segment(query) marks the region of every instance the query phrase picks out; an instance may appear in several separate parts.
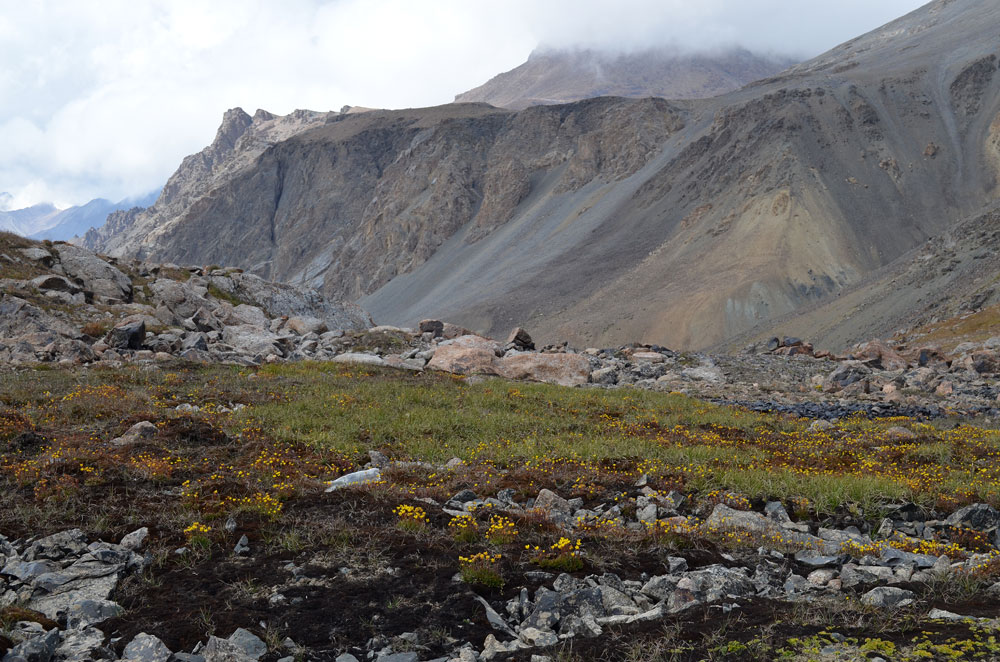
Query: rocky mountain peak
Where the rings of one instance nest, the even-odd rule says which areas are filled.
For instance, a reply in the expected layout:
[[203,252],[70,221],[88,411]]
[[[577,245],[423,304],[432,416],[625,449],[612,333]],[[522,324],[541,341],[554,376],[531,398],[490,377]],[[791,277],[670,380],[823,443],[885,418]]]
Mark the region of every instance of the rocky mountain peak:
[[276,115],[270,112],[263,109],[258,108],[255,112],[253,116],[253,123],[260,123],[274,119]]
[[532,52],[526,62],[513,70],[500,74],[481,86],[456,96],[456,102],[485,102],[498,107],[520,109],[535,105],[559,104],[599,96],[619,96],[633,98],[656,97],[675,99],[706,98],[733,91],[753,81],[771,76],[793,64],[794,59],[764,56],[739,48],[713,53],[686,53],[667,48],[645,50],[634,52],[613,52],[585,49],[561,49],[539,48]]
[[253,119],[241,108],[237,107],[228,110],[224,113],[222,122],[213,141],[213,147],[228,151],[234,148],[238,140],[253,123]]
[[156,203],[147,209],[133,210],[109,218],[108,223],[87,233],[82,243],[89,248],[111,255],[144,255],[147,251],[142,247],[170,228],[179,216],[198,198],[252,164],[271,145],[323,124],[339,113],[297,110],[284,117],[259,108],[251,118],[242,108],[236,107],[225,112],[213,143],[200,152],[186,157],[177,170],[169,179]]

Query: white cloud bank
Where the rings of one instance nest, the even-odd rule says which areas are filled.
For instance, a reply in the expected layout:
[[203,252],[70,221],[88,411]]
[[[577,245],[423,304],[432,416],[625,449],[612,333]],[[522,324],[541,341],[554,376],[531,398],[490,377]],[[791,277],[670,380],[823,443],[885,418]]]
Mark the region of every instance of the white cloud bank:
[[920,6],[920,0],[814,0],[805,4],[797,0],[512,0],[502,3],[473,0],[287,0],[278,3],[261,0],[105,0],[101,2],[0,0],[0,189],[14,196],[3,204],[14,208],[47,200],[66,206],[102,196],[113,200],[144,193],[161,185],[184,157],[211,141],[224,109],[240,105],[251,113],[258,107],[283,114],[300,107],[326,111],[346,104],[379,107],[412,107],[447,103],[453,96],[521,63],[536,45],[597,47],[630,50],[665,44],[700,49],[739,44],[757,50],[809,57]]

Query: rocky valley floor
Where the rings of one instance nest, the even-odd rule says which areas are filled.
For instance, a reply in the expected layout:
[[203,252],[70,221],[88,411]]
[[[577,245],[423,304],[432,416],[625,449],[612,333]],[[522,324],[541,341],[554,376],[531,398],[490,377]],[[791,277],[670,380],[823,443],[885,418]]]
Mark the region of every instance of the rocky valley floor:
[[357,306],[330,303],[309,289],[265,282],[234,269],[120,262],[65,244],[31,242],[0,233],[0,654],[4,662],[159,662],[517,660],[841,660],[998,659],[1000,583],[1000,432],[996,431],[1000,339],[989,334],[998,311],[988,308],[884,342],[873,340],[836,355],[794,338],[777,338],[729,356],[679,352],[651,344],[576,350],[560,344],[538,348],[520,328],[502,343],[446,322],[426,320],[415,330],[375,326]]
[[[997,659],[997,601],[1000,591],[998,433],[984,421],[931,410],[913,416],[812,418],[717,405],[682,394],[630,387],[577,388],[364,364],[353,362],[284,362],[252,367],[144,360],[7,372],[0,383],[0,640],[7,662],[118,659],[151,662],[315,660],[842,660]],[[783,406],[846,407],[847,395],[782,394]],[[655,365],[692,360],[678,355]],[[826,361],[799,357],[802,366]],[[714,363],[726,375],[736,368]]]

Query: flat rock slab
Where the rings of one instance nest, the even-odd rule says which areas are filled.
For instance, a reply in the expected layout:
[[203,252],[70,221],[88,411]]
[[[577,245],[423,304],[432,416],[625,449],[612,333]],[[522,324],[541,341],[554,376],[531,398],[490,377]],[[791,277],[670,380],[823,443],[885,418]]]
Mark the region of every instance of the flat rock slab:
[[580,386],[589,382],[592,369],[590,361],[586,356],[568,353],[548,354],[525,353],[505,357],[500,363],[500,374],[507,379],[545,382],[565,386]]
[[442,345],[437,348],[432,358],[427,365],[429,369],[458,374],[481,374],[496,375],[500,374],[499,361],[494,350],[486,347],[480,346]]

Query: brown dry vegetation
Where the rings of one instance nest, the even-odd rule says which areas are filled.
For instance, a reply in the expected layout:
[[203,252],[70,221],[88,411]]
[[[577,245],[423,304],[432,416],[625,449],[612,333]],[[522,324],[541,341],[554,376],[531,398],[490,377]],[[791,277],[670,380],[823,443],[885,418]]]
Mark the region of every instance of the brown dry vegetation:
[[[761,540],[703,530],[697,525],[630,530],[612,525],[583,526],[568,546],[560,546],[561,533],[542,513],[473,511],[461,535],[451,518],[421,499],[443,502],[463,488],[491,497],[508,488],[521,503],[545,487],[588,505],[618,502],[634,510],[635,483],[642,474],[660,494],[676,489],[691,497],[693,519],[720,502],[744,509],[778,497],[796,517],[833,522],[875,520],[890,500],[913,500],[946,510],[977,499],[1000,503],[994,467],[999,446],[996,432],[967,426],[945,429],[909,421],[847,421],[828,433],[808,433],[806,422],[707,405],[678,395],[633,391],[583,390],[319,364],[280,365],[253,369],[177,364],[161,371],[134,367],[71,372],[55,370],[3,375],[0,390],[0,533],[19,538],[79,526],[96,538],[115,540],[139,526],[150,526],[154,565],[122,586],[117,599],[129,610],[105,628],[124,642],[140,630],[155,631],[175,650],[189,648],[210,633],[268,624],[261,636],[288,636],[312,651],[357,649],[376,633],[390,637],[421,628],[433,653],[445,653],[454,640],[480,643],[490,631],[474,598],[478,594],[497,602],[539,585],[524,573],[548,565],[584,574],[612,572],[625,577],[662,573],[669,555],[683,555],[693,568],[754,554]],[[597,641],[570,641],[557,653],[565,660],[763,659],[804,654],[833,626],[848,635],[900,644],[919,630],[935,646],[953,636],[973,637],[968,626],[929,627],[917,616],[890,624],[862,609],[795,608],[760,602],[719,622],[713,609],[700,610],[656,624],[618,629]],[[387,469],[380,483],[326,494],[325,483],[366,463],[369,448],[395,459],[431,462]],[[975,613],[987,610],[976,590],[1000,572],[991,565],[963,593],[920,587],[927,603]],[[483,553],[500,586],[452,582],[463,561]],[[126,446],[110,442],[142,419],[158,426],[154,437]],[[958,532],[951,540],[929,541],[957,555],[985,543]],[[908,424],[919,437],[904,444],[889,442],[885,429]],[[242,534],[250,540],[251,556],[235,557],[230,550]],[[437,468],[452,456],[465,463],[448,471]],[[306,580],[291,585],[290,562]],[[279,591],[288,602],[275,606],[268,601]],[[224,526],[230,516],[238,523],[232,532]]]

